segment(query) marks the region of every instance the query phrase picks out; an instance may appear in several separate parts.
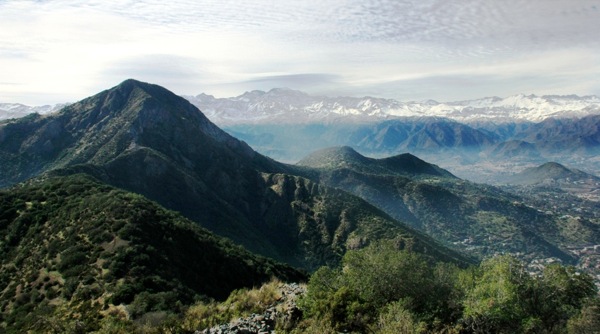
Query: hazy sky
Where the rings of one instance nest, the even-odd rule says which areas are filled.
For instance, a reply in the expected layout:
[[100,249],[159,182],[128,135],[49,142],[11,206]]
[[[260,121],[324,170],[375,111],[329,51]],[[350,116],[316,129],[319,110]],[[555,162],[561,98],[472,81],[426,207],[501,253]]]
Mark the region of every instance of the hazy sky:
[[432,99],[440,101],[451,101],[490,96],[507,96],[519,93],[532,94],[600,94],[600,1],[576,0],[241,0],[170,1],[158,0],[96,0],[88,1],[66,0],[0,0],[0,102],[19,102],[31,105],[75,101],[116,85],[129,77],[162,85],[178,94],[197,94],[203,92],[220,97],[235,96],[249,90],[282,87],[302,90],[314,94],[388,97],[404,101]]

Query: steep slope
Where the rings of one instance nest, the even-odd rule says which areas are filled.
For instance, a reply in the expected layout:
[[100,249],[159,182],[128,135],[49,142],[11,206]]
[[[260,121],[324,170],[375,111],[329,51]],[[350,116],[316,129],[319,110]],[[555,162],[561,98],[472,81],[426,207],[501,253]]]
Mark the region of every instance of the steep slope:
[[527,141],[535,143],[538,150],[550,154],[580,153],[581,154],[592,155],[597,154],[600,150],[600,115],[591,115],[578,119],[548,119],[528,128],[527,131],[517,135]]
[[490,149],[488,154],[496,159],[510,159],[510,158],[526,156],[530,159],[542,158],[540,152],[536,149],[534,145],[528,142],[520,140],[511,140],[502,142],[494,146]]
[[[475,184],[458,179],[449,174],[419,173],[394,173],[392,169],[369,167],[373,164],[381,164],[404,156],[381,159],[372,159],[364,157],[348,148],[338,148],[319,152],[301,162],[317,170],[314,177],[324,184],[345,190],[362,198],[399,220],[405,221],[414,227],[458,249],[480,257],[509,252],[517,255],[528,261],[550,258],[557,258],[568,263],[576,263],[578,258],[569,251],[569,246],[580,247],[587,243],[600,242],[599,229],[591,223],[581,227],[587,237],[578,241],[573,239],[558,217],[544,213],[523,204],[523,199],[489,186]],[[442,170],[438,168],[412,156],[413,161],[420,161],[421,166],[427,166],[434,170]],[[348,156],[352,158],[348,164]]]
[[[150,149],[177,159],[176,163],[188,164],[190,168],[205,168],[212,164],[211,157],[217,151],[225,159],[246,160],[252,165],[268,170],[272,162],[254,153],[248,146],[225,133],[209,121],[192,105],[161,87],[131,80],[127,80],[120,85],[62,109],[59,113],[46,116],[33,115],[29,117],[0,123],[0,140],[1,150],[6,159],[2,165],[0,186],[18,182],[44,171],[70,165],[85,163],[103,164],[124,155],[141,150]],[[192,165],[183,158],[191,154],[195,159]],[[19,169],[18,177],[9,178]]]
[[[134,318],[151,311],[176,311],[200,298],[224,299],[234,289],[259,285],[274,276],[284,280],[305,280],[305,275],[290,267],[252,254],[229,241],[216,236],[176,213],[168,211],[141,196],[113,188],[83,175],[32,181],[6,191],[0,191],[0,233],[4,236],[0,244],[0,286],[1,322],[13,332],[20,332],[40,326],[45,330],[49,328],[47,323],[40,323],[41,317],[55,317],[57,311],[79,320],[87,333],[98,325],[98,319],[118,311],[118,305],[126,303],[129,315]],[[55,319],[66,323],[70,319]]]
[[[144,195],[170,209],[175,210],[221,236],[225,236],[255,252],[298,266],[311,269],[323,264],[336,263],[347,248],[366,243],[373,238],[401,238],[413,240],[416,249],[427,250],[443,257],[445,250],[426,237],[416,234],[368,204],[342,192],[328,189],[306,179],[288,175],[303,173],[301,168],[278,163],[255,152],[247,145],[224,132],[207,120],[201,112],[186,101],[161,87],[128,79],[120,85],[65,108],[55,115],[33,116],[0,124],[0,151],[5,159],[1,163],[0,185],[8,185],[45,172],[60,175],[87,173],[109,184]],[[454,253],[448,257],[461,258]]]
[[379,123],[372,127],[367,135],[361,136],[360,132],[356,132],[353,137],[357,142],[356,147],[366,150],[382,152],[397,152],[401,149],[405,150],[420,151],[436,151],[457,148],[469,150],[478,150],[492,142],[486,135],[466,125],[446,119],[440,118],[418,118],[416,119],[407,119],[393,120]]
[[[109,183],[144,195],[207,225],[228,236],[234,236],[223,231],[225,225],[232,224],[229,229],[238,233],[237,240],[244,238],[250,244],[261,238],[250,228],[244,228],[248,222],[234,208],[248,207],[249,193],[257,179],[255,170],[272,171],[274,165],[283,170],[280,165],[255,153],[246,145],[223,132],[207,120],[195,107],[161,87],[129,80],[118,86],[65,108],[59,113],[44,117],[34,116],[3,124],[0,128],[0,146],[4,156],[0,185],[7,185],[50,170],[69,168],[69,172],[86,171]],[[273,252],[265,246],[263,253]]]

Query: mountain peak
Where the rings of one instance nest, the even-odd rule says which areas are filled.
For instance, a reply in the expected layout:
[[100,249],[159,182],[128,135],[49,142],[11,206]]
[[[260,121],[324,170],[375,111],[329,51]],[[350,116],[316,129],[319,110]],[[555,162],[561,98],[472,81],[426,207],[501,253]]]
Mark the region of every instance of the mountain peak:
[[573,170],[572,170],[557,162],[547,162],[539,166],[528,168],[524,170],[521,174],[527,176],[531,179],[551,179],[555,180],[564,178],[569,177],[577,173]]
[[144,82],[131,78],[129,78],[120,83],[117,87],[126,87],[143,86],[147,86],[152,85],[152,84]]
[[447,177],[456,178],[451,173],[435,165],[429,163],[409,153],[402,154],[382,159],[377,159],[365,157],[349,146],[342,146],[323,149],[313,153],[298,162],[299,165],[317,168],[333,169],[340,168],[348,168],[357,171],[386,175],[390,174],[397,175]]
[[365,163],[370,159],[362,155],[352,148],[348,146],[342,146],[340,147],[332,147],[319,150],[311,154],[298,162],[298,165],[308,166],[316,168],[339,168],[360,165]]
[[200,125],[203,131],[220,139],[227,136],[204,116],[201,111],[186,100],[161,86],[132,79],[127,79],[118,85],[80,102],[86,107],[74,109],[87,109],[90,105],[101,111],[110,111],[127,118],[123,121],[137,122],[140,127],[167,125],[178,127],[185,126],[192,124]]
[[342,146],[338,147],[334,147],[327,149],[325,149],[325,151],[329,151],[333,153],[336,153],[340,155],[345,157],[360,158],[365,158],[364,156],[359,153],[353,148],[349,146]]
[[150,96],[159,97],[157,96],[174,94],[165,88],[158,85],[140,81],[135,79],[128,79],[115,86],[107,91],[117,91],[125,95],[129,95],[137,89],[143,91]]
[[284,96],[295,96],[304,97],[308,97],[310,96],[306,93],[301,91],[288,88],[284,87],[280,88],[274,88],[270,90],[266,93],[267,95]]
[[589,174],[577,169],[571,169],[557,162],[548,162],[539,166],[528,168],[519,173],[513,175],[507,179],[507,182],[511,184],[532,185],[536,185],[553,184],[557,183],[587,180],[599,180],[596,176]]
[[570,171],[570,169],[569,169],[563,165],[557,162],[547,162],[537,167],[535,169],[549,171],[553,170],[560,171]]
[[[6,135],[16,138],[28,138],[22,148],[10,148],[9,152],[20,149],[22,153],[32,156],[31,166],[41,166],[42,171],[52,167],[64,167],[76,164],[87,164],[104,165],[115,159],[143,150],[183,160],[190,169],[199,163],[193,164],[190,157],[204,154],[208,157],[212,153],[200,153],[208,150],[223,151],[234,156],[238,155],[245,158],[252,159],[256,156],[254,151],[246,144],[234,138],[209,121],[200,111],[185,99],[160,86],[146,83],[132,79],[128,79],[118,85],[66,107],[56,114],[49,115],[35,122],[23,121],[26,128],[8,127],[3,129]],[[0,180],[0,184],[7,182],[19,181],[29,176],[26,172],[14,180]],[[43,165],[49,161],[53,161],[48,166]]]

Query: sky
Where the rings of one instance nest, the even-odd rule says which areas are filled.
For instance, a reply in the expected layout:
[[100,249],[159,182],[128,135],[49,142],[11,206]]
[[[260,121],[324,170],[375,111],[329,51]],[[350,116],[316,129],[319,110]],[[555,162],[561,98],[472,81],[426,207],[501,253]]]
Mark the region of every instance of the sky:
[[0,101],[38,105],[77,101],[132,78],[161,85],[180,95],[210,94],[219,97],[237,96],[247,91],[287,87],[315,95],[395,98],[400,101],[456,101],[492,96],[504,97],[517,94],[600,95],[600,1],[580,0],[221,0],[135,0],[0,0]]

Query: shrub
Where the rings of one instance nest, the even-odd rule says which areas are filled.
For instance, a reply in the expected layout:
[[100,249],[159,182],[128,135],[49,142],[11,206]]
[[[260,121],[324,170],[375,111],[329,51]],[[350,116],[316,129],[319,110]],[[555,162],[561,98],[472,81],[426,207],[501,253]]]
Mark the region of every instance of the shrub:
[[376,333],[383,334],[410,334],[417,333],[419,328],[418,324],[415,321],[414,317],[411,312],[406,309],[403,301],[398,301],[387,305],[378,318],[377,329]]
[[569,320],[567,325],[568,333],[573,334],[589,334],[600,333],[600,302],[596,299],[595,301],[591,301],[587,304],[581,309],[580,313],[570,319]]

